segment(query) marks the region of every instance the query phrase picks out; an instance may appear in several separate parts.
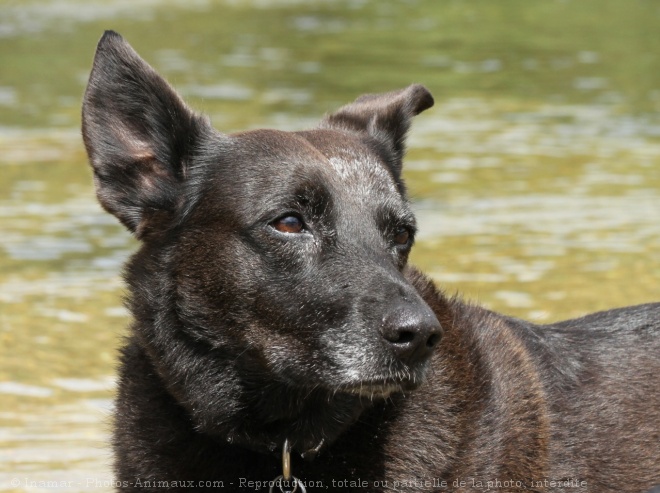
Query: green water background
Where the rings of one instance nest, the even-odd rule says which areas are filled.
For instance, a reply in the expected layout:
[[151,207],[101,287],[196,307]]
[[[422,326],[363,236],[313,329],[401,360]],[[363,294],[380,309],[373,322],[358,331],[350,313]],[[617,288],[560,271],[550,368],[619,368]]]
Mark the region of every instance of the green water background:
[[116,352],[129,317],[122,307],[121,265],[137,243],[96,204],[79,130],[80,102],[97,39],[106,28],[116,29],[199,110],[209,114],[218,129],[228,131],[264,126],[286,129],[309,128],[323,114],[365,92],[386,91],[420,81],[433,92],[437,105],[414,121],[405,173],[422,231],[412,259],[449,292],[459,292],[494,309],[544,323],[592,311],[660,299],[660,4],[652,1],[591,0],[531,2],[527,0],[340,0],[308,2],[291,0],[215,1],[98,0],[0,1],[0,491],[53,491],[39,481],[69,481],[63,491],[107,490],[111,476],[107,442]]

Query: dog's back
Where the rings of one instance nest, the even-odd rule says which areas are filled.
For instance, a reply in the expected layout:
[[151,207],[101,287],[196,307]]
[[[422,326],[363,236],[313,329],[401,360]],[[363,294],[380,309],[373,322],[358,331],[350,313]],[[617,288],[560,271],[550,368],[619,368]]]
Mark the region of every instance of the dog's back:
[[593,491],[643,491],[651,485],[660,482],[660,417],[660,304],[648,304],[603,312],[541,328],[538,332],[541,336],[533,351],[542,357],[541,371],[546,377],[547,394],[552,425],[553,444],[549,462],[552,466],[553,477],[561,478],[569,474],[585,478]]

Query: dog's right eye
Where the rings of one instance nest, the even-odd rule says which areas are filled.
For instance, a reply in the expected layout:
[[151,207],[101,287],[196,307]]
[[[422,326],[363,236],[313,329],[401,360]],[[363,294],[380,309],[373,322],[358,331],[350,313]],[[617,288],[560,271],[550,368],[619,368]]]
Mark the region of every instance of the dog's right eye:
[[303,232],[305,228],[302,219],[293,215],[289,215],[280,218],[272,222],[271,226],[278,231],[284,233],[294,234]]

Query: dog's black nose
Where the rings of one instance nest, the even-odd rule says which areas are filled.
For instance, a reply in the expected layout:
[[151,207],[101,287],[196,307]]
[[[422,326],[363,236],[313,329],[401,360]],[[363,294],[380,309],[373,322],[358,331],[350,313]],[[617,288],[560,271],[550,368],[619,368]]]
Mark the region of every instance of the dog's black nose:
[[383,320],[381,331],[382,335],[397,356],[409,364],[413,364],[421,362],[428,358],[442,337],[442,328],[431,310],[425,306],[401,306],[392,310]]

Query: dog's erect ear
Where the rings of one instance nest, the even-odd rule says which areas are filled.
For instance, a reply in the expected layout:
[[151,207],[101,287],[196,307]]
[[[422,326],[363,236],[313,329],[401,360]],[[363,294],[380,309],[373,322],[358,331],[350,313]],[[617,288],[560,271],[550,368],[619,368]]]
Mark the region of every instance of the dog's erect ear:
[[405,140],[406,134],[410,127],[412,117],[433,106],[434,102],[432,95],[423,85],[413,84],[404,89],[380,94],[366,94],[326,117],[321,123],[321,127],[341,129],[365,134],[375,141],[384,155],[394,174],[398,178],[401,172],[402,160],[405,149]]
[[83,104],[83,138],[94,173],[97,195],[104,208],[118,217],[125,226],[139,237],[143,237],[159,223],[168,218],[181,206],[182,195],[179,189],[186,176],[188,166],[196,145],[202,134],[211,128],[207,121],[190,110],[164,79],[141,58],[119,34],[108,30],[99,41]]

